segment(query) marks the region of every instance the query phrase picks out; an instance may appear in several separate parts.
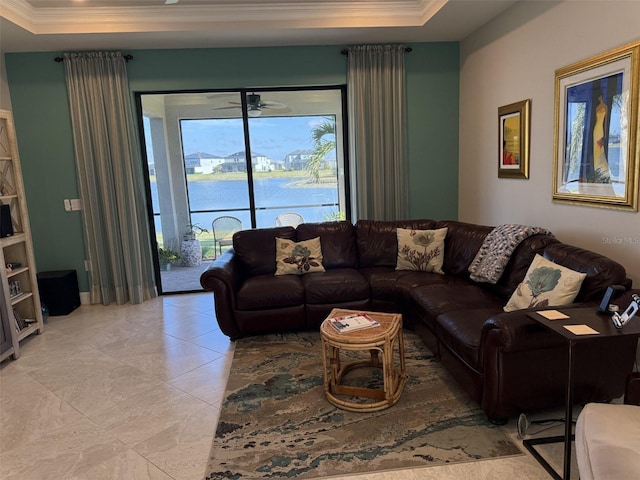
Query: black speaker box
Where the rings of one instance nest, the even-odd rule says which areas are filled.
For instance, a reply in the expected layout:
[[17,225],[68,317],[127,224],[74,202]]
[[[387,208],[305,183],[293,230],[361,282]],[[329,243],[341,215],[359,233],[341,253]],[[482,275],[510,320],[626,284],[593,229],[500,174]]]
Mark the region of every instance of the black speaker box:
[[57,271],[40,272],[37,275],[38,284],[41,302],[47,306],[50,316],[67,315],[80,306],[80,300],[77,274],[75,270],[63,270]]
[[14,232],[12,223],[11,216],[10,206],[4,204],[0,206],[0,237],[7,237],[12,236]]

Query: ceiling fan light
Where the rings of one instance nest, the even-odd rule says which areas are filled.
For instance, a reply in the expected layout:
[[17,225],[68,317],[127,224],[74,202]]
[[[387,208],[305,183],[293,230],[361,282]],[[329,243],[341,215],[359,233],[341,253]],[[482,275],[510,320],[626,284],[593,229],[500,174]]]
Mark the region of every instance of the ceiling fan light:
[[256,117],[260,116],[262,112],[260,109],[256,108],[250,108],[247,113],[249,117]]

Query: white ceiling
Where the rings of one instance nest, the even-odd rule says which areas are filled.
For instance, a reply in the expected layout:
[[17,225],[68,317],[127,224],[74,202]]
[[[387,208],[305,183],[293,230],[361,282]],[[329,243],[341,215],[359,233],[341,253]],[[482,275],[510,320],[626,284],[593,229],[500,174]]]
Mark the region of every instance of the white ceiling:
[[519,0],[183,0],[168,6],[164,0],[0,0],[0,52],[84,50],[97,49],[146,49],[310,45],[345,45],[363,43],[456,41],[461,40]]

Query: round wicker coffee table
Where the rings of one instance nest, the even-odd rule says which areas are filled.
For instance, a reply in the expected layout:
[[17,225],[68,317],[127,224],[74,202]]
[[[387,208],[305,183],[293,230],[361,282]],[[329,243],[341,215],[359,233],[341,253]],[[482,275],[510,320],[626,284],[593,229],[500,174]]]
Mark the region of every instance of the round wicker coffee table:
[[[402,315],[373,312],[365,312],[379,323],[380,326],[348,333],[340,333],[325,320],[320,328],[323,352],[324,380],[324,391],[329,402],[341,409],[360,412],[370,412],[382,410],[395,404],[399,399],[405,385],[407,377],[405,367]],[[383,389],[346,385],[342,383],[346,374],[356,368],[381,368],[383,379]],[[341,351],[369,351],[370,357],[365,360],[352,361],[344,364],[341,360]],[[358,311],[339,309],[333,309],[328,318],[358,313]],[[379,401],[372,402],[362,401],[362,397]],[[339,398],[335,395],[340,395],[346,398]]]

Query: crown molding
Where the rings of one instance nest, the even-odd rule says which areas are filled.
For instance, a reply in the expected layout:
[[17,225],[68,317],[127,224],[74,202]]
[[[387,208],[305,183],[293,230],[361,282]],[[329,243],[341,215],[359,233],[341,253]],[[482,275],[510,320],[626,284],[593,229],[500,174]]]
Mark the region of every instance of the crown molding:
[[310,2],[296,1],[290,2],[280,1],[266,2],[229,0],[205,5],[171,5],[119,7],[48,7],[36,8],[24,0],[3,0],[0,4],[0,16],[34,34],[155,32],[168,31],[204,30],[213,28],[226,29],[255,26],[266,28],[297,29],[302,28],[330,28],[422,26],[450,0],[358,0],[328,1],[318,0]]

